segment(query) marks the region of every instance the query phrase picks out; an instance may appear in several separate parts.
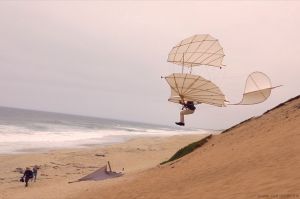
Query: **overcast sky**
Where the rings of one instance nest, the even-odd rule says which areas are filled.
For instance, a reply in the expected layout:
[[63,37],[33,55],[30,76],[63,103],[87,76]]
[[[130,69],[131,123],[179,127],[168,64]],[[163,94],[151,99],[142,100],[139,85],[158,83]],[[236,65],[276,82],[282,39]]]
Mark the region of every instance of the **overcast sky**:
[[226,128],[251,116],[258,115],[284,101],[300,94],[300,2],[296,1],[189,1],[43,1],[0,1],[0,87],[1,91],[0,106],[5,106],[86,115],[125,120],[172,125],[179,119],[180,106],[167,101],[171,91],[166,82],[159,77],[175,72],[180,72],[181,68],[166,61],[170,49],[181,40],[196,34],[210,34],[219,40],[224,49],[226,56],[224,60],[225,68],[221,70],[214,68],[201,68],[195,72],[217,83],[225,94],[227,99],[233,103],[241,100],[246,78],[251,72],[258,71],[266,73],[271,79],[274,86],[283,84],[284,86],[274,90],[268,100],[261,104],[250,106],[231,106],[222,108],[206,105],[198,105],[196,113],[186,117],[187,126],[214,129]]

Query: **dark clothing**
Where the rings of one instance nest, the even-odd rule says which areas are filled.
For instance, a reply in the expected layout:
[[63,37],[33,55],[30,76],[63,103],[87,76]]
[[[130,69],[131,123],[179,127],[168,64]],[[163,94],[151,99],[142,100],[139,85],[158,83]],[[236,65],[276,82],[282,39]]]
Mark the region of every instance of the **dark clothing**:
[[23,177],[27,178],[25,177],[29,178],[32,178],[33,176],[33,172],[30,170],[25,170]]
[[23,177],[24,179],[25,177],[24,181],[25,179],[25,185],[27,188],[29,179],[33,178],[33,172],[32,171],[27,169],[28,170],[25,170]]
[[188,102],[184,104],[184,107],[190,110],[194,111],[196,108],[194,105],[195,104],[191,101],[186,101]]
[[183,100],[178,102],[183,105],[182,110],[180,113],[180,122],[176,122],[176,124],[181,126],[185,126],[184,119],[184,115],[193,114],[196,108],[193,101],[187,101],[186,104]]

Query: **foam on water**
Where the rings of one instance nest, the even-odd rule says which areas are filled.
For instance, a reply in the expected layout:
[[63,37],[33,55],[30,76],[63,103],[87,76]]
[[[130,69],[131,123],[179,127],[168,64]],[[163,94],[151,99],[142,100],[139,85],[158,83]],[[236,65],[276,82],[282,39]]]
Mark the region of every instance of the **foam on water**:
[[[134,137],[141,136],[168,136],[182,134],[192,134],[207,133],[207,131],[201,130],[183,130],[179,128],[175,128],[158,125],[152,125],[137,123],[86,117],[66,115],[32,111],[14,110],[0,108],[0,113],[4,111],[5,114],[0,115],[0,154],[13,153],[18,153],[28,151],[40,151],[43,149],[85,147],[92,145],[102,145],[119,142],[122,142]],[[6,113],[7,117],[4,116]]]
[[[127,128],[120,130],[103,130],[105,129],[97,130],[91,130],[83,129],[75,131],[75,130],[68,129],[68,131],[33,131],[29,129],[21,127],[6,125],[0,125],[0,153],[18,153],[26,151],[33,151],[37,149],[69,148],[80,147],[85,147],[89,145],[101,145],[122,142],[134,137],[141,136],[167,136],[183,134],[182,131],[178,131],[174,130],[172,131],[152,129]],[[188,131],[183,133],[186,134],[191,134],[208,133],[205,131],[201,132],[197,131]]]

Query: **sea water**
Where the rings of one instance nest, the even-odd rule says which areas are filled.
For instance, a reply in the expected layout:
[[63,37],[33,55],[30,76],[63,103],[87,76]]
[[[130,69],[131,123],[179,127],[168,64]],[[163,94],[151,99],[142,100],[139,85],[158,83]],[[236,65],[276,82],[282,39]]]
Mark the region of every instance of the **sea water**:
[[122,142],[134,137],[141,136],[169,136],[179,134],[191,134],[208,133],[204,130],[194,129],[185,129],[160,125],[148,124],[116,120],[66,114],[10,108],[6,107],[0,107],[0,154],[20,153],[42,151],[49,149],[64,148],[87,147],[93,145],[102,145]]

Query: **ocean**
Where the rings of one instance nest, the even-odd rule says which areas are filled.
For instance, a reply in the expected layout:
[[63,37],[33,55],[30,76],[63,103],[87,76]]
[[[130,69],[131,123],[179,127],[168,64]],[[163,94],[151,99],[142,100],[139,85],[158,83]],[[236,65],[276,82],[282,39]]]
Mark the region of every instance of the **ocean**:
[[123,142],[131,138],[141,136],[169,136],[181,134],[192,134],[207,133],[207,130],[174,127],[159,125],[141,123],[91,117],[66,114],[29,110],[4,107],[0,107],[0,154],[7,154],[33,152],[38,152],[51,149],[72,148],[81,148],[98,145],[98,146],[121,142]]

